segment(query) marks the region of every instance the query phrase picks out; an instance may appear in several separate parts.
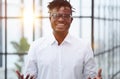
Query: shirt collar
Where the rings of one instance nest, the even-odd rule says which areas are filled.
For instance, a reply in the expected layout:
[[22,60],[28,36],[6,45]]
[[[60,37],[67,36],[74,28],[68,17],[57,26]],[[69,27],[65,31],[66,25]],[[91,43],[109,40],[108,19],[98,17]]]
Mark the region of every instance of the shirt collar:
[[[54,36],[55,35],[51,34],[48,39],[51,39],[49,40],[49,44],[51,44],[51,45],[55,43],[56,41],[57,43],[57,41]],[[70,36],[69,32],[63,41],[63,43],[71,43],[71,34]]]
[[71,35],[68,33],[64,40],[64,42],[71,43]]

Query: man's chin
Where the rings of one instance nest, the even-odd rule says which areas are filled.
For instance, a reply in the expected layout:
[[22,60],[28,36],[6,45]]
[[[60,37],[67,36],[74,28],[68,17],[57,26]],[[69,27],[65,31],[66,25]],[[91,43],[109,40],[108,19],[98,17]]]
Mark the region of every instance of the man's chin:
[[54,32],[59,33],[64,33],[66,31],[62,30],[57,30]]

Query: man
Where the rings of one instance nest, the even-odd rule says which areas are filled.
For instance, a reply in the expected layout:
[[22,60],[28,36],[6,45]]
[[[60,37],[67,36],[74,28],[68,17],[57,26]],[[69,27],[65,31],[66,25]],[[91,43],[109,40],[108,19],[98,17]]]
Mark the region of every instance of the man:
[[78,39],[73,36],[72,37],[69,33],[69,29],[73,19],[72,16],[72,12],[73,12],[71,4],[68,1],[64,0],[55,0],[51,2],[50,2],[48,6],[50,15],[49,19],[50,19],[52,30],[53,28],[53,35],[52,35],[49,37],[44,37],[37,40],[32,44],[28,53],[28,58],[25,69],[26,73],[26,77],[25,77],[18,72],[17,73],[19,78],[22,79],[62,79],[101,79],[101,68],[98,72],[98,75],[96,72],[96,65],[94,59],[92,50],[90,44],[85,41],[81,39]]

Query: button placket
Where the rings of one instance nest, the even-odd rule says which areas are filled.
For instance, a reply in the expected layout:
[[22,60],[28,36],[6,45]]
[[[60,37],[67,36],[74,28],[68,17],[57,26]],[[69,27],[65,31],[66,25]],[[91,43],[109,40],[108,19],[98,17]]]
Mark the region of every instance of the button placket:
[[59,72],[59,79],[62,79],[62,46],[58,46],[58,55],[59,59],[58,57],[59,61],[59,66],[58,64]]

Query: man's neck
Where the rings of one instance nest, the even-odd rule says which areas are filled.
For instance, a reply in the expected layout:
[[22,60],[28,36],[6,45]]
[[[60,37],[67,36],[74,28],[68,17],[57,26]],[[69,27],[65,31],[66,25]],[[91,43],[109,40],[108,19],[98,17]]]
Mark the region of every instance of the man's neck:
[[68,32],[64,33],[53,33],[56,40],[57,40],[59,46],[61,43],[62,43],[66,36],[67,36]]

